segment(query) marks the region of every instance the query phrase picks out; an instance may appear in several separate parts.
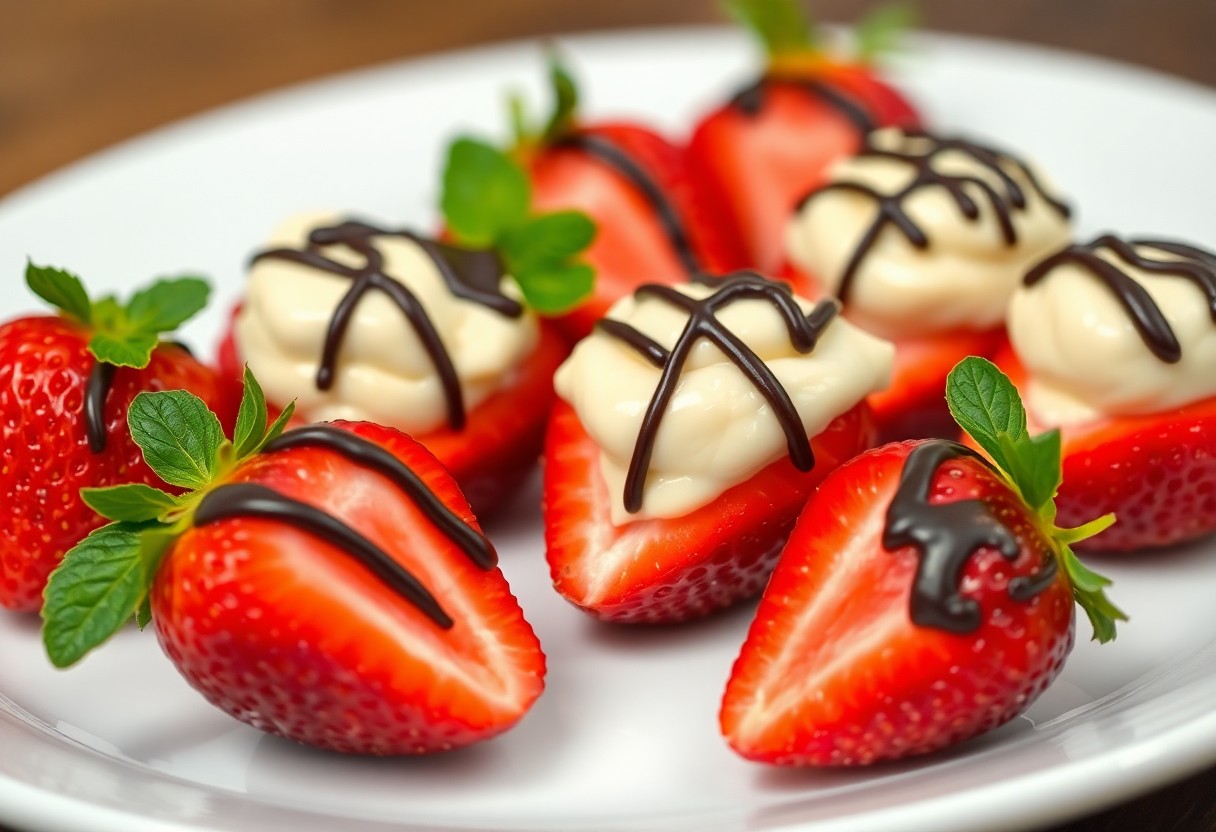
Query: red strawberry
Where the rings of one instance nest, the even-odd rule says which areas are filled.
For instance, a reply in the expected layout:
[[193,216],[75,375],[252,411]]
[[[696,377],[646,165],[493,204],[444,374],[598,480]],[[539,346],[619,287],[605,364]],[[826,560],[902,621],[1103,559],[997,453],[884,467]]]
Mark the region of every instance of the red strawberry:
[[755,594],[762,588],[796,516],[810,494],[828,472],[869,445],[872,432],[868,408],[861,404],[834,420],[827,429],[811,440],[816,466],[809,472],[798,471],[788,457],[774,463],[695,512],[677,519],[643,519],[618,528],[610,520],[610,497],[599,469],[599,448],[584,430],[573,408],[559,400],[552,413],[544,461],[544,515],[547,556],[555,586],[566,599],[597,617],[617,621],[678,621],[700,616]]
[[888,12],[862,22],[859,55],[854,61],[843,61],[814,48],[815,35],[795,0],[736,0],[728,4],[733,14],[758,35],[769,52],[769,64],[760,79],[704,118],[696,125],[687,152],[689,171],[703,202],[730,208],[734,226],[740,230],[751,265],[768,273],[779,271],[784,260],[784,234],[788,218],[801,198],[822,182],[827,166],[858,151],[863,133],[881,126],[916,127],[920,122],[914,109],[901,95],[878,78],[866,62],[891,35],[890,26],[896,22]]
[[831,473],[805,508],[772,576],[727,687],[720,716],[721,728],[731,746],[748,759],[782,765],[842,766],[861,765],[935,751],[1001,725],[1026,709],[1056,678],[1074,641],[1073,597],[1086,607],[1100,640],[1114,638],[1114,621],[1124,617],[1102,594],[1106,581],[1079,564],[1067,545],[1108,521],[1080,530],[1061,531],[1052,524],[1051,494],[1059,474],[1058,445],[1027,436],[1015,392],[988,362],[969,358],[952,377],[952,407],[985,445],[1007,448],[1000,458],[1018,473],[1013,481],[964,446],[942,440],[898,443],[865,453]]
[[[162,647],[184,677],[214,705],[256,728],[311,745],[348,753],[419,754],[459,747],[497,735],[522,717],[543,688],[544,656],[495,562],[495,555],[454,481],[424,447],[396,430],[366,423],[317,424],[278,435],[290,412],[266,432],[266,409],[251,375],[233,443],[222,442],[198,400],[139,397],[131,409],[132,426],[154,467],[174,483],[175,471],[211,471],[190,481],[197,488],[166,509],[120,488],[88,496],[111,507],[117,522],[97,532],[69,554],[48,587],[44,634],[51,658],[60,666],[73,663],[147,603]],[[171,429],[157,414],[175,411],[188,460],[156,451],[158,437]],[[110,564],[150,557],[145,580],[104,582]],[[153,529],[133,534],[131,520],[157,511]],[[89,609],[85,627],[74,617]]]
[[[1097,513],[1116,513],[1120,522],[1102,534],[1077,545],[1082,549],[1102,551],[1125,551],[1175,545],[1216,531],[1216,398],[1209,398],[1165,413],[1143,416],[1114,417],[1061,428],[1063,452],[1063,481],[1056,501],[1061,524],[1075,524]],[[1025,389],[1026,373],[1013,350],[1007,347],[994,360],[1020,389]],[[1027,421],[1038,431],[1051,427],[1037,423],[1032,412]]]
[[[8,514],[0,529],[0,605],[23,612],[39,609],[47,577],[66,551],[105,521],[77,497],[80,489],[134,481],[158,482],[126,430],[125,411],[137,392],[186,388],[203,398],[231,425],[238,398],[226,384],[179,345],[158,342],[158,334],[169,332],[205,305],[208,286],[195,278],[161,282],[136,294],[125,310],[112,298],[90,302],[79,279],[67,272],[29,265],[26,279],[34,293],[62,310],[62,315],[23,317],[0,326],[0,417],[3,441],[0,466],[0,495]],[[89,401],[101,406],[90,424]]]

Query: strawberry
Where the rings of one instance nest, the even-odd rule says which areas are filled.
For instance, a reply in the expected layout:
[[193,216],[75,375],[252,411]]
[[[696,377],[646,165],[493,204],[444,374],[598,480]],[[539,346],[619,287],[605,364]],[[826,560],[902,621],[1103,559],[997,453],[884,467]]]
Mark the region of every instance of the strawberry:
[[[1077,545],[1081,549],[1111,552],[1172,546],[1216,531],[1216,498],[1212,494],[1216,479],[1216,398],[1209,398],[1160,414],[1114,417],[1062,427],[1063,481],[1056,501],[1062,523],[1077,523],[1083,517],[1102,512],[1118,514],[1120,522],[1102,534]],[[997,364],[1020,389],[1025,389],[1026,373],[1012,348],[1006,348],[994,358]],[[1033,412],[1028,415],[1029,424],[1039,430],[1048,426],[1037,424]]]
[[80,279],[66,271],[28,264],[25,277],[32,292],[59,309],[61,314],[24,317],[0,325],[0,418],[3,424],[3,460],[0,464],[0,496],[8,513],[0,529],[0,605],[19,611],[37,611],[47,577],[69,548],[105,521],[77,497],[80,489],[131,481],[157,482],[128,433],[123,415],[134,396],[143,390],[188,389],[205,399],[231,424],[237,401],[230,388],[179,344],[159,340],[206,305],[208,284],[195,278],[162,281],[136,293],[124,308],[112,297],[90,302]]
[[572,407],[559,400],[551,417],[545,449],[543,507],[547,556],[555,588],[569,601],[600,619],[628,622],[675,622],[701,616],[759,592],[762,588],[803,504],[828,472],[870,445],[872,431],[868,408],[862,403],[837,418],[811,442],[816,466],[810,471],[799,471],[788,457],[773,463],[693,513],[676,519],[641,519],[619,527],[611,524],[608,491],[599,467],[600,449],[585,431]]
[[169,484],[193,490],[176,497],[140,484],[85,491],[84,498],[114,521],[74,547],[49,582],[44,610],[44,642],[55,665],[69,666],[135,616],[142,627],[151,618],[163,650],[189,683],[215,706],[256,728],[306,744],[347,753],[420,754],[460,747],[496,735],[517,722],[541,692],[545,665],[537,640],[495,563],[497,557],[452,478],[423,446],[398,431],[369,423],[334,422],[281,432],[291,416],[290,404],[268,429],[264,395],[250,373],[232,441],[224,439],[218,422],[201,401],[183,392],[139,395],[131,405],[129,425],[149,464]]
[[751,266],[772,274],[783,266],[785,224],[799,201],[822,181],[827,166],[856,152],[866,131],[885,126],[917,127],[919,119],[911,104],[875,75],[870,63],[892,41],[896,30],[907,25],[906,14],[893,8],[881,9],[858,25],[856,56],[848,58],[826,53],[819,45],[819,38],[795,0],[731,0],[727,9],[758,36],[768,51],[768,65],[759,79],[697,122],[687,150],[687,167],[701,202],[725,207],[742,236]]
[[1109,582],[1081,565],[1069,545],[1110,525],[1109,515],[1075,530],[1055,527],[1052,498],[1060,480],[1059,433],[1030,438],[1018,393],[989,361],[969,357],[949,376],[948,393],[952,413],[1000,465],[995,468],[969,448],[943,439],[894,443],[863,454],[829,475],[803,511],[768,585],[727,686],[720,715],[721,728],[732,748],[749,759],[780,765],[853,766],[933,752],[999,726],[1024,711],[1056,679],[1075,640],[1074,598],[1087,611],[1100,642],[1115,638],[1115,622],[1126,618],[1104,595]]

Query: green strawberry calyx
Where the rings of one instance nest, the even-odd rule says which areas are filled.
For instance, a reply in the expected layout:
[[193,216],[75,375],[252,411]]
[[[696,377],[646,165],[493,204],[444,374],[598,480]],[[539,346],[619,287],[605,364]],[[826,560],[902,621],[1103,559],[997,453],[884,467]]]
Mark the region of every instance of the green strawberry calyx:
[[723,0],[722,5],[725,11],[758,39],[764,48],[775,74],[802,74],[806,71],[814,72],[818,64],[870,66],[899,49],[903,36],[916,25],[917,16],[914,4],[907,2],[892,2],[874,9],[854,25],[845,50],[833,49],[800,0]]
[[165,552],[178,537],[191,527],[195,510],[208,492],[224,482],[242,462],[253,456],[282,433],[295,410],[292,402],[270,425],[264,393],[247,367],[244,376],[244,391],[232,437],[226,439],[218,419],[199,398],[183,390],[139,393],[132,402],[127,417],[130,432],[149,467],[168,485],[185,491],[176,495],[141,483],[81,489],[81,497],[93,510],[111,522],[91,533],[65,554],[63,561],[52,573],[44,593],[42,638],[53,665],[67,668],[113,636],[133,616],[141,630],[152,619],[148,593]]
[[543,122],[538,124],[532,120],[523,96],[515,90],[508,95],[508,108],[513,140],[511,155],[519,159],[528,159],[538,148],[547,146],[572,133],[576,129],[580,93],[573,75],[556,47],[550,46],[546,51],[547,73],[553,108]]
[[112,294],[95,301],[91,300],[80,278],[69,271],[27,262],[26,283],[32,292],[58,310],[61,316],[90,330],[89,350],[98,361],[112,365],[142,369],[150,363],[152,353],[164,335],[172,332],[204,308],[211,291],[205,279],[189,276],[161,279],[135,292],[124,305]]
[[1116,622],[1128,620],[1126,614],[1111,602],[1105,591],[1112,582],[1082,564],[1071,547],[1076,543],[1101,533],[1115,522],[1115,515],[1107,514],[1075,528],[1061,528],[1056,525],[1055,498],[1062,481],[1062,448],[1060,431],[1056,429],[1031,437],[1028,432],[1026,412],[1017,389],[1002,371],[986,359],[970,356],[956,365],[947,378],[946,399],[953,418],[985,452],[1034,514],[1072,588],[1074,598],[1090,618],[1095,640],[1104,643],[1116,638]]

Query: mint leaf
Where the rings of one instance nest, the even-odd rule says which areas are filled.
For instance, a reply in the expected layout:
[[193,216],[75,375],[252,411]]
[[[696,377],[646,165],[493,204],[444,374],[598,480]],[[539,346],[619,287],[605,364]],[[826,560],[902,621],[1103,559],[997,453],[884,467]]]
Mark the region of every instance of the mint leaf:
[[128,414],[128,422],[132,436],[143,452],[145,461],[160,478],[169,484],[196,490],[210,483],[217,470],[219,449],[224,440],[219,420],[199,398],[184,390],[139,393],[132,402]]
[[99,331],[90,338],[89,351],[100,361],[114,365],[136,368],[145,368],[150,361],[152,353],[158,343],[158,338],[156,333]]
[[529,119],[525,101],[521,94],[516,91],[512,91],[508,95],[507,100],[508,114],[512,140],[515,146],[520,146],[530,141],[532,137],[530,132]]
[[157,519],[180,506],[179,501],[170,494],[144,484],[134,483],[102,488],[82,488],[79,495],[87,505],[104,518],[115,521],[143,522]]
[[450,147],[443,175],[442,209],[448,225],[461,244],[477,247],[491,247],[505,231],[526,219],[531,199],[531,188],[525,171],[500,150],[480,140],[464,137],[454,141]]
[[93,303],[92,312],[92,322],[99,329],[115,329],[125,324],[125,313],[122,307],[113,295],[104,297]]
[[174,330],[205,307],[210,293],[210,287],[206,281],[196,277],[183,277],[172,279],[162,279],[133,295],[126,307],[126,319],[128,327],[137,332],[153,335]]
[[573,128],[575,115],[579,102],[579,93],[573,77],[564,64],[559,53],[554,48],[548,52],[549,77],[554,99],[553,110],[542,134],[542,142],[550,142],[569,132]]
[[244,389],[233,436],[233,442],[238,460],[245,457],[256,447],[266,433],[268,410],[263,390],[246,364],[244,371]]
[[798,0],[726,0],[723,5],[727,13],[758,37],[770,57],[775,57],[808,52],[814,48],[814,33],[812,23],[804,8],[804,4]]
[[276,419],[266,431],[264,436],[250,452],[250,455],[260,452],[266,445],[282,434],[294,413],[295,407],[295,402],[293,399],[282,411]]
[[1030,438],[1018,444],[1015,455],[1018,472],[1015,479],[1028,505],[1037,512],[1054,500],[1062,480],[1062,451],[1060,430],[1053,430]]
[[1015,464],[1007,457],[998,438],[1000,434],[1008,435],[1014,444],[1027,438],[1026,418],[1019,394],[1007,377],[990,361],[970,355],[953,368],[947,377],[946,396],[950,412],[957,423],[989,453],[998,466],[1010,474]]
[[46,266],[39,266],[27,260],[26,273],[26,282],[31,291],[40,298],[80,323],[87,324],[91,322],[91,304],[86,291],[80,278],[68,271]]
[[122,523],[109,525],[96,530],[69,551],[60,565],[51,575],[44,594],[43,621],[43,640],[52,664],[61,668],[74,664],[91,650],[110,638],[135,613],[146,594],[149,581],[139,537],[140,526]]
[[144,599],[141,603],[136,612],[136,625],[141,631],[145,629],[151,621],[152,617],[152,613],[150,605],[150,600],[146,595]]
[[904,35],[916,25],[918,15],[914,4],[906,2],[895,2],[880,7],[867,14],[854,29],[855,57],[863,63],[871,63],[880,58],[895,51]]
[[1093,627],[1093,638],[1101,643],[1106,643],[1115,639],[1117,622],[1129,620],[1127,615],[1110,601],[1105,592],[1106,587],[1110,586],[1112,581],[1094,572],[1082,564],[1068,545],[1061,544],[1060,560],[1070,581],[1074,598],[1086,613]]
[[593,240],[597,231],[595,223],[583,213],[576,211],[558,211],[533,218],[506,232],[499,243],[499,249],[511,272],[561,265],[563,261],[583,251]]
[[595,271],[584,262],[540,268],[512,275],[519,285],[528,304],[538,312],[547,315],[561,314],[575,307],[590,294],[594,284]]

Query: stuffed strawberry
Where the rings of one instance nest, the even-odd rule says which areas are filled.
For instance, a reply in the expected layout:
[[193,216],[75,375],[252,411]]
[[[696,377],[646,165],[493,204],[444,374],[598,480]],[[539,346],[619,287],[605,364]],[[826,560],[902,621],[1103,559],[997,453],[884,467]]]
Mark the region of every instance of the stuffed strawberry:
[[1057,676],[1074,643],[1074,600],[1086,610],[1098,641],[1114,639],[1116,621],[1126,618],[1104,595],[1109,582],[1081,565],[1069,545],[1110,525],[1110,515],[1076,529],[1057,528],[1052,497],[1060,481],[1059,433],[1030,438],[1017,392],[990,362],[969,357],[951,375],[948,396],[961,425],[998,462],[995,467],[967,447],[942,439],[891,444],[863,454],[830,474],[804,510],[767,588],[727,687],[720,714],[721,728],[732,748],[749,759],[783,766],[856,766],[933,752],[1001,725],[1027,709]]
[[825,171],[832,163],[855,153],[867,131],[883,126],[916,127],[919,118],[909,102],[875,75],[871,63],[909,22],[904,7],[882,8],[857,26],[855,55],[841,57],[826,50],[821,34],[812,28],[797,0],[731,0],[725,4],[732,14],[756,34],[768,51],[768,64],[759,78],[697,123],[687,150],[689,170],[702,202],[729,209],[733,225],[740,230],[750,264],[767,273],[778,273],[785,261],[783,241],[787,219],[801,198],[822,182]]
[[591,291],[595,272],[580,256],[597,232],[592,221],[575,210],[533,214],[530,184],[524,170],[496,148],[465,138],[452,144],[444,173],[443,204],[450,238],[439,241],[407,229],[385,228],[354,219],[314,215],[295,218],[277,231],[268,247],[254,256],[244,298],[220,355],[225,374],[237,377],[244,362],[259,376],[274,407],[296,399],[298,416],[307,421],[366,420],[394,427],[413,435],[449,469],[479,514],[490,513],[512,494],[539,457],[552,391],[551,376],[569,348],[544,316],[561,314],[579,304]]
[[25,278],[32,292],[59,310],[59,314],[23,317],[0,325],[0,420],[3,424],[3,460],[0,466],[0,495],[6,513],[0,531],[0,605],[19,611],[37,611],[47,577],[69,548],[104,521],[77,497],[80,489],[131,481],[156,482],[128,433],[123,416],[135,394],[147,390],[186,389],[205,399],[229,425],[239,398],[213,371],[196,361],[184,347],[160,339],[204,307],[210,288],[197,278],[163,280],[135,293],[125,307],[112,296],[91,302],[79,278],[65,271],[28,264]]
[[580,210],[595,220],[599,232],[584,256],[596,272],[596,284],[592,295],[556,321],[571,343],[587,335],[612,304],[645,282],[680,283],[701,272],[719,273],[746,265],[746,255],[730,221],[727,207],[716,201],[698,199],[687,174],[683,152],[650,128],[630,122],[585,122],[578,114],[579,95],[575,81],[556,53],[550,53],[549,75],[554,99],[553,111],[542,127],[529,124],[519,99],[512,99],[514,138],[511,154],[526,168],[532,187],[532,206],[539,211]]
[[1056,252],[1031,268],[1010,302],[1008,319],[1011,347],[995,359],[1024,394],[1031,426],[1060,429],[1063,447],[1063,481],[1057,501],[1061,523],[1075,523],[1096,512],[1116,512],[1120,524],[1083,544],[1085,548],[1108,551],[1154,548],[1181,543],[1216,531],[1216,320],[1216,253],[1192,244],[1160,239],[1127,240],[1107,234]]
[[829,471],[871,444],[872,432],[865,396],[887,383],[892,347],[839,319],[834,301],[812,304],[793,295],[787,285],[748,272],[717,279],[704,278],[679,288],[649,283],[616,304],[591,336],[580,343],[554,379],[561,399],[551,416],[544,460],[544,517],[546,548],[555,588],[568,600],[599,619],[632,622],[680,621],[724,607],[760,591],[804,501]]
[[56,666],[69,666],[135,616],[142,627],[151,618],[164,651],[192,686],[223,711],[255,727],[293,740],[346,753],[417,754],[457,748],[499,734],[519,720],[542,690],[545,663],[537,641],[496,565],[496,556],[452,478],[422,446],[396,430],[366,423],[337,422],[280,432],[292,414],[290,405],[268,429],[264,395],[250,374],[231,442],[201,400],[181,391],[139,395],[131,405],[129,426],[148,463],[167,484],[189,491],[177,497],[142,484],[84,490],[85,500],[113,521],[73,548],[49,581],[43,613],[45,647]]

